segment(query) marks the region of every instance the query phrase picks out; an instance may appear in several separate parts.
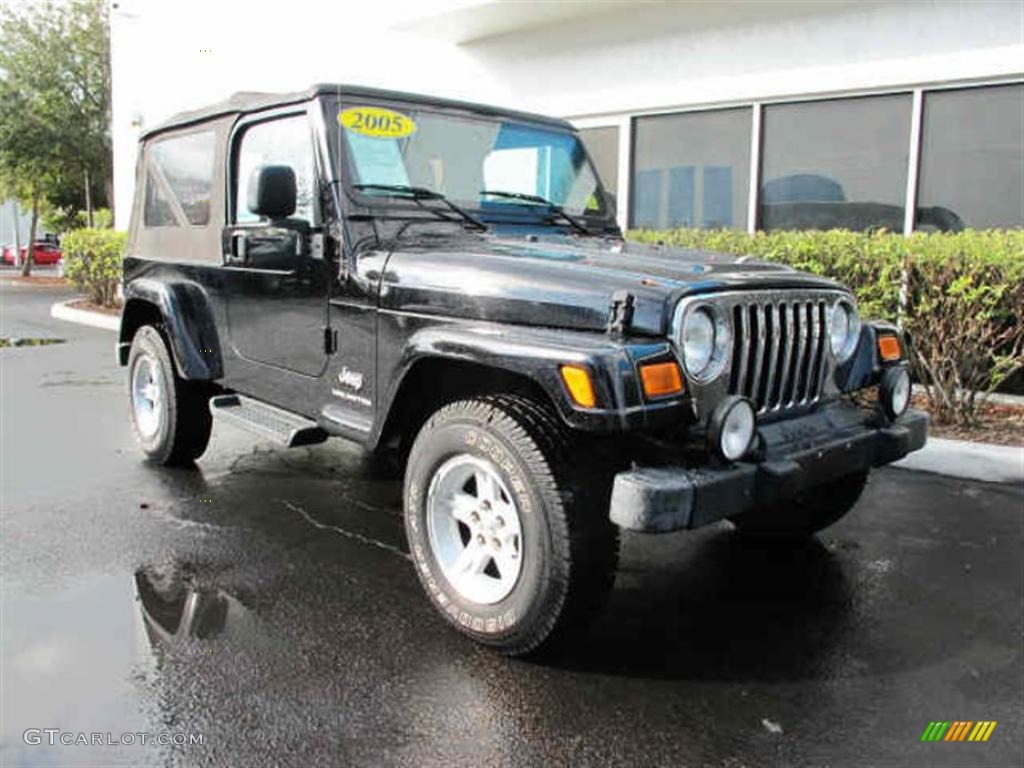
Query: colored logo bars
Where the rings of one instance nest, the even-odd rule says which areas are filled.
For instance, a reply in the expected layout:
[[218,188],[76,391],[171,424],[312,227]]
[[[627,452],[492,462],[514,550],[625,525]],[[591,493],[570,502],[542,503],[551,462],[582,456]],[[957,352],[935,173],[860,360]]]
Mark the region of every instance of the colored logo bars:
[[997,721],[934,721],[929,723],[921,738],[921,742],[932,741],[987,741],[996,726]]

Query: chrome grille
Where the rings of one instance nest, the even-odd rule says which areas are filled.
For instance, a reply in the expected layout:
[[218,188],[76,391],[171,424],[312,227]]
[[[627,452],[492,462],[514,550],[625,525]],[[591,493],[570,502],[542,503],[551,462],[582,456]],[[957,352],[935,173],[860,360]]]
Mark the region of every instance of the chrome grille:
[[822,296],[789,295],[779,292],[770,299],[741,302],[732,307],[733,335],[732,363],[730,372],[729,393],[747,397],[761,413],[812,404],[822,396],[828,364],[828,341],[827,324],[829,300]]

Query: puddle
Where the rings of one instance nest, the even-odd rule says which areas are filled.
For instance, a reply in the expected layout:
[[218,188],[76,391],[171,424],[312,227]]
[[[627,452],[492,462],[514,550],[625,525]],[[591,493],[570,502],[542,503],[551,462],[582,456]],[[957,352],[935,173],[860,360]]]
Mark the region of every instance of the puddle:
[[5,594],[2,639],[3,674],[2,707],[4,712],[0,737],[12,764],[55,764],[67,762],[126,763],[152,762],[139,745],[128,747],[92,747],[26,744],[23,737],[27,729],[57,728],[69,732],[121,733],[151,731],[155,725],[142,707],[132,681],[141,663],[151,659],[141,630],[131,582],[122,575],[85,578],[69,588],[40,595]]
[[26,347],[43,346],[55,344],[65,343],[65,339],[56,338],[34,337],[27,337],[23,338],[13,337],[0,337],[0,348],[13,347]]
[[[4,595],[4,620],[0,629],[4,678],[0,737],[6,764],[58,764],[119,765],[164,764],[171,746],[116,741],[117,735],[189,730],[184,724],[174,726],[180,713],[163,712],[161,688],[178,687],[182,670],[193,673],[227,661],[225,649],[259,650],[269,642],[259,618],[236,598],[189,564],[171,559],[139,568],[133,574],[91,575],[68,587],[44,593],[9,593]],[[64,733],[113,734],[113,744],[25,743],[26,730],[55,728]],[[168,679],[167,664],[176,665]]]

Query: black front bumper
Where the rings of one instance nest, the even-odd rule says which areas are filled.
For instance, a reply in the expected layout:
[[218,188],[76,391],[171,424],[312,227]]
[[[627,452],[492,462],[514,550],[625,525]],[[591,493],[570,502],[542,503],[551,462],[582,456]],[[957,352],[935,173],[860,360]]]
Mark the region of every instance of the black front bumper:
[[926,444],[928,415],[912,410],[890,425],[876,426],[866,423],[862,412],[846,404],[836,404],[820,412],[760,428],[765,458],[757,463],[737,463],[725,466],[677,467],[645,467],[622,472],[616,476],[610,504],[610,519],[626,530],[653,533],[698,527],[726,517],[736,516],[756,506],[768,505],[848,474],[859,472],[895,461]]

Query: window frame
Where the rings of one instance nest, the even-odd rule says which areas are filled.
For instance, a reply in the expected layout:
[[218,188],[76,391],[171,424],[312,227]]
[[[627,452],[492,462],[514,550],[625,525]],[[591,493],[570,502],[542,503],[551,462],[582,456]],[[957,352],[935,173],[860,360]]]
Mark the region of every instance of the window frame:
[[322,165],[319,155],[319,138],[316,123],[315,102],[299,103],[243,115],[231,128],[227,140],[224,199],[225,203],[225,227],[240,228],[266,226],[262,221],[241,222],[236,219],[240,204],[236,192],[241,192],[236,183],[238,175],[241,150],[246,133],[255,126],[286,119],[300,117],[304,119],[308,137],[313,177],[311,181],[313,188],[311,229],[322,227],[323,217],[320,191],[322,187]]

